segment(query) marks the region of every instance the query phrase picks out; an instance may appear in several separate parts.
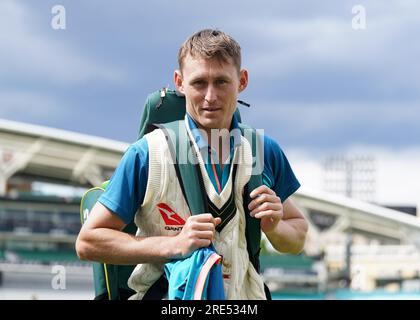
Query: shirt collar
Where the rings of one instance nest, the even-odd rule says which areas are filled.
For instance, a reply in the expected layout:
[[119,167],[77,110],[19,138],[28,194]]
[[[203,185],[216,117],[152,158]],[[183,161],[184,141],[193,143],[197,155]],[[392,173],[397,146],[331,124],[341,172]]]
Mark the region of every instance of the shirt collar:
[[[197,145],[199,149],[205,148],[209,148],[208,141],[202,136],[201,131],[193,118],[186,111],[186,119],[188,122],[189,127]],[[232,120],[230,129],[231,135],[230,139],[231,149],[241,144],[241,133],[236,115],[234,113]]]

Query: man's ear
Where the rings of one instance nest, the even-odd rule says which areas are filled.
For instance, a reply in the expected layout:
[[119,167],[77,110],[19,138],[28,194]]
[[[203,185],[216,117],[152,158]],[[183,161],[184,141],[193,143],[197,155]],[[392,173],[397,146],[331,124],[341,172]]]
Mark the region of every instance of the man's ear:
[[183,83],[182,75],[180,70],[175,70],[174,75],[174,81],[176,89],[183,94],[185,94],[184,90]]
[[242,69],[240,72],[240,82],[238,90],[239,93],[243,91],[247,87],[248,83],[248,71],[246,69]]

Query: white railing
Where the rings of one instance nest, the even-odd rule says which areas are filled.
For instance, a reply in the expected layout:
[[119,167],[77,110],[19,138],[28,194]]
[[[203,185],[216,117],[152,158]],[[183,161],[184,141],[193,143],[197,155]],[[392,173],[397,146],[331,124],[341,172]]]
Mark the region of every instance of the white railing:
[[[412,245],[352,245],[350,249],[351,257],[353,259],[362,259],[371,257],[377,259],[387,259],[398,260],[403,259],[414,260],[418,259],[420,262],[420,250],[416,246]],[[346,250],[345,245],[331,245],[326,248],[326,261],[333,261],[344,260],[346,257]]]

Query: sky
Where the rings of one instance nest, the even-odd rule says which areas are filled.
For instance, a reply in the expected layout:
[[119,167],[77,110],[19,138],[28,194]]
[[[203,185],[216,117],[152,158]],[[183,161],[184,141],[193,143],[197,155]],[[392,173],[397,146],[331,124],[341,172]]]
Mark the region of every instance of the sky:
[[[173,88],[173,72],[177,67],[176,55],[182,42],[195,31],[205,28],[218,28],[232,35],[242,46],[242,66],[250,72],[249,86],[239,97],[251,104],[251,108],[240,107],[244,121],[257,128],[261,128],[280,143],[303,185],[319,189],[322,182],[322,162],[325,157],[335,154],[373,154],[377,165],[377,202],[420,204],[420,111],[420,43],[417,38],[420,31],[420,5],[416,0],[362,1],[298,1],[241,1],[189,1],[72,0],[48,1],[0,0],[0,118],[58,128],[129,142],[135,141],[144,102],[148,94],[167,85]],[[51,9],[60,4],[65,10],[65,29],[53,28],[57,12]]]

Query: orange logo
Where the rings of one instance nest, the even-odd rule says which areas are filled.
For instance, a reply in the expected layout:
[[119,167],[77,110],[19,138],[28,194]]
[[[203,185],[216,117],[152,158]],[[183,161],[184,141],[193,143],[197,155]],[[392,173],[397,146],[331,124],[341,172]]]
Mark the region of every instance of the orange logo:
[[166,204],[164,203],[159,203],[157,206],[160,213],[166,225],[170,225],[174,226],[174,225],[178,226],[182,226],[186,223],[185,222],[177,213]]

